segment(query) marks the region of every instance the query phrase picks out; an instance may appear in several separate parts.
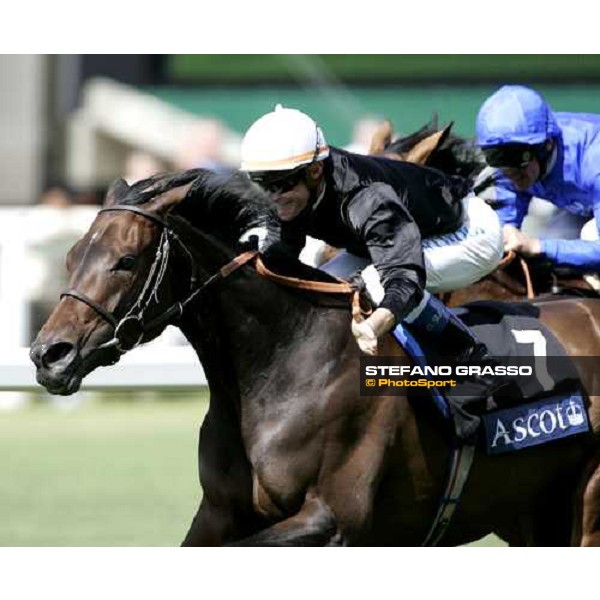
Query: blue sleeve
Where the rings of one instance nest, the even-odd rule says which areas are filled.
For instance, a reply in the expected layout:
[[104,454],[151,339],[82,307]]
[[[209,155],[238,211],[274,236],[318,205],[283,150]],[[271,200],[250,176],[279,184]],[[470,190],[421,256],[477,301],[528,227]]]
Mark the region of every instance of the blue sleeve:
[[493,171],[495,180],[494,185],[485,189],[478,195],[495,209],[502,225],[507,224],[520,227],[527,213],[528,207],[532,197],[530,194],[519,192],[513,189],[508,179],[503,176],[500,171]]
[[[543,255],[559,266],[565,266],[579,269],[583,271],[600,271],[600,240],[565,240],[547,239],[541,241],[541,249]],[[596,220],[596,228],[600,222],[600,177],[594,187],[594,216]]]
[[591,190],[591,197],[594,207],[594,214],[597,215],[597,206],[600,202],[600,141],[595,141],[586,149],[581,162],[579,177],[582,187]]
[[500,202],[496,210],[502,226],[503,225],[507,224],[520,228],[525,217],[532,197],[527,195],[513,192],[511,197]]

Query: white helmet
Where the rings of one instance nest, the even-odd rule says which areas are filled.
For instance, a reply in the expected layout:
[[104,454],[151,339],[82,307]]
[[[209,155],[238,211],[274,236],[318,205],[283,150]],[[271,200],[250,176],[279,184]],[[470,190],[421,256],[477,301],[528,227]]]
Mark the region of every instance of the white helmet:
[[313,119],[301,111],[295,109],[283,108],[279,103],[273,111],[259,118],[249,129],[243,138],[241,150],[242,161],[241,170],[249,172],[282,171],[294,170],[303,165],[322,160],[329,155],[329,148],[320,129]]

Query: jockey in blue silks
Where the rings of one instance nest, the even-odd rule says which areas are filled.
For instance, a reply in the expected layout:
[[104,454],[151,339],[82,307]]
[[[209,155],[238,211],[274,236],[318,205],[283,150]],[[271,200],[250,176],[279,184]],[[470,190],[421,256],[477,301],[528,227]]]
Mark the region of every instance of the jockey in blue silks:
[[[528,256],[540,256],[559,266],[566,266],[585,272],[600,271],[600,243],[597,223],[600,212],[600,115],[577,113],[554,113],[543,97],[531,88],[516,85],[502,87],[485,101],[478,114],[476,128],[477,145],[482,149],[490,167],[498,169],[495,183],[486,199],[494,201],[503,227],[505,250],[513,250]],[[534,196],[548,201],[561,209],[554,221],[554,232],[548,229],[540,234],[540,239],[529,238],[519,229],[527,212],[530,201]]]

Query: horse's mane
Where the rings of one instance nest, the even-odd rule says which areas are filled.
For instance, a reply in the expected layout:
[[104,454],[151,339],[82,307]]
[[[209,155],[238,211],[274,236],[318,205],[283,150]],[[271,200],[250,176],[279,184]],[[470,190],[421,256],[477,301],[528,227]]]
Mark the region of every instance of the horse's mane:
[[[159,195],[181,186],[191,183],[191,187],[185,198],[175,209],[174,214],[182,218],[191,226],[210,235],[216,233],[219,240],[234,249],[241,250],[238,240],[242,234],[255,227],[266,227],[272,221],[274,229],[278,228],[276,213],[268,201],[267,195],[243,173],[237,172],[224,174],[202,169],[194,169],[186,171],[156,175],[133,184],[122,201],[124,205],[142,205]],[[313,281],[328,282],[337,281],[328,274],[304,264],[295,257],[285,252],[280,244],[275,244],[263,258],[268,267],[282,275]]]
[[219,173],[205,169],[194,169],[180,172],[161,174],[140,181],[132,185],[122,203],[132,205],[143,205],[159,195],[181,186],[192,184],[186,196],[176,208],[174,212],[185,219],[194,227],[207,233],[217,230],[222,241],[233,246],[244,232],[254,227],[266,225],[275,215],[264,192],[241,172]]
[[120,203],[126,205],[133,205],[138,206],[148,202],[157,196],[167,192],[173,189],[187,184],[194,180],[198,173],[199,169],[157,174],[145,179],[138,181],[130,186],[126,194]]
[[[473,181],[486,166],[484,157],[480,149],[472,141],[450,132],[440,145],[431,155],[427,165],[452,175],[457,175]],[[420,142],[439,131],[438,118],[435,114],[431,121],[415,132],[407,136],[396,139],[385,147],[385,152],[401,154],[406,153]]]

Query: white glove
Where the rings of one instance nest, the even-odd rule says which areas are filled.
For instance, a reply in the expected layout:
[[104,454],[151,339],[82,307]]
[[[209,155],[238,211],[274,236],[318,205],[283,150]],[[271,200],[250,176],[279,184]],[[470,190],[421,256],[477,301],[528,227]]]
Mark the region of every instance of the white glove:
[[352,332],[361,351],[368,355],[375,355],[377,352],[377,337],[371,326],[367,320],[359,322],[352,320]]
[[377,308],[369,318],[359,322],[355,320],[352,321],[352,332],[361,351],[369,355],[377,355],[377,338],[391,330],[396,322],[392,312],[385,308]]

